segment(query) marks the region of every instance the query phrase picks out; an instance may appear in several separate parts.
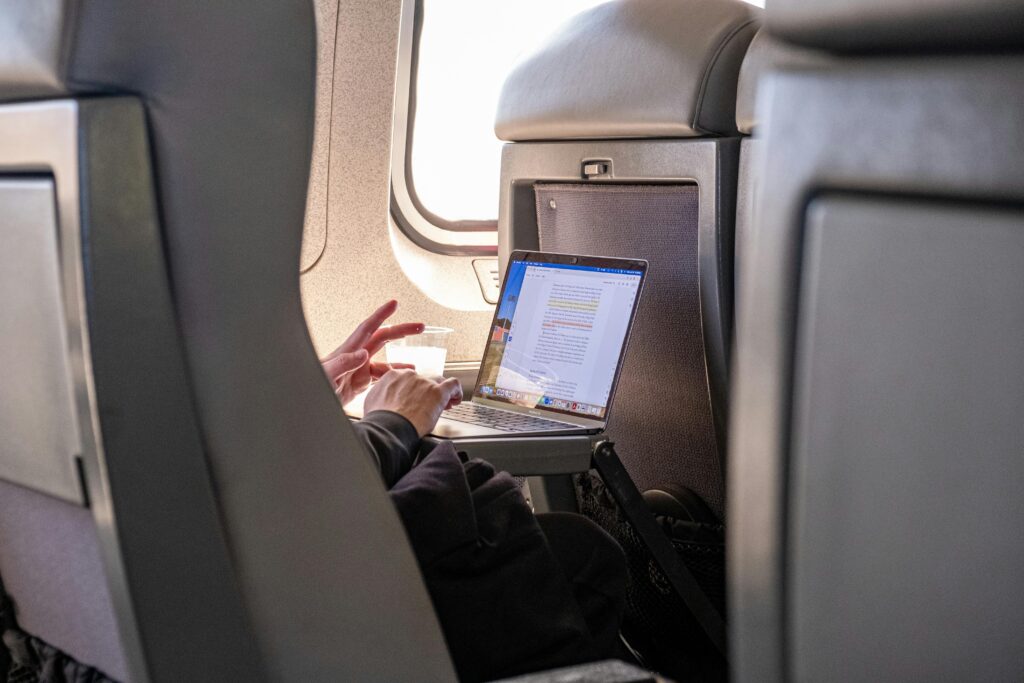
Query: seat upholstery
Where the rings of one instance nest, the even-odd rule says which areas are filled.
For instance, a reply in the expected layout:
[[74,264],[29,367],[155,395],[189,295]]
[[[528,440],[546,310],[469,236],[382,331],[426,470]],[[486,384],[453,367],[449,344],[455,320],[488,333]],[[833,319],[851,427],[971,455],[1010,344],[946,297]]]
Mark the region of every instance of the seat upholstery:
[[[67,2],[16,3],[14,12],[0,13],[0,37],[38,29],[47,40],[6,43],[0,50],[0,73],[13,77],[0,88],[2,100],[62,94],[130,94],[68,103],[0,106],[0,126],[13,111],[66,111],[72,126],[53,139],[79,172],[56,174],[61,226],[75,232],[81,217],[84,347],[95,395],[89,399],[98,460],[85,459],[83,475],[124,652],[110,656],[95,642],[80,649],[51,623],[25,621],[86,662],[129,680],[454,680],[454,672],[413,556],[374,465],[356,438],[320,369],[306,327],[300,300],[298,266],[313,119],[314,23],[310,2]],[[13,587],[15,600],[26,614],[45,581]],[[31,151],[41,136],[21,135],[13,149]],[[4,573],[13,572],[9,564],[34,557],[4,557]],[[24,163],[0,169],[22,172]],[[92,590],[84,599],[104,600]]]
[[63,71],[68,47],[70,43],[65,32],[71,30],[70,4],[76,0],[13,0],[4,5],[0,25],[0,101],[13,101],[39,97],[50,97],[67,92]]
[[[865,51],[864,55],[835,54],[822,67],[779,67],[758,106],[763,162],[754,215],[756,238],[740,293],[730,446],[730,618],[736,680],[1017,680],[1023,675],[1019,634],[1024,628],[1024,548],[1019,531],[1024,515],[1021,499],[1024,392],[1014,380],[1022,371],[1020,296],[1024,295],[1023,126],[1017,104],[1024,96],[1024,54],[1015,48],[984,55],[959,54],[991,38],[987,23],[1000,3],[959,3],[956,18],[941,34],[907,16],[932,12],[935,18],[954,18],[941,2],[847,2],[775,3],[769,28],[801,18],[801,43]],[[1015,9],[1002,16],[1012,24]]]
[[811,70],[827,63],[829,56],[821,51],[796,48],[769,36],[766,30],[762,29],[754,37],[743,60],[738,77],[735,114],[737,130],[744,136],[741,142],[738,176],[735,239],[735,290],[737,298],[741,292],[745,269],[750,257],[747,251],[753,247],[754,239],[752,231],[755,196],[758,190],[758,156],[764,146],[758,136],[761,122],[758,101],[758,95],[762,86],[773,71],[783,68],[798,70]]
[[597,6],[566,23],[559,32],[511,73],[504,85],[498,107],[495,130],[498,137],[507,141],[674,137],[693,137],[711,134],[735,134],[733,106],[738,65],[757,26],[757,12],[744,3],[701,0],[620,0]]
[[735,113],[737,131],[744,136],[740,144],[737,184],[737,201],[735,223],[734,269],[734,292],[737,299],[742,289],[743,271],[748,258],[745,252],[752,247],[751,223],[756,191],[756,156],[761,144],[750,137],[757,126],[757,113],[756,104],[758,88],[772,58],[773,47],[766,38],[764,30],[759,30],[752,40],[742,62],[738,78]]
[[1024,44],[1024,5],[1014,0],[876,0],[820,0],[810,3],[799,0],[774,0],[766,22],[771,33],[795,44],[838,52],[865,53],[881,50],[897,53],[969,51],[982,52],[1021,48]]
[[757,107],[758,89],[771,71],[783,67],[793,70],[816,68],[826,63],[829,57],[821,51],[797,48],[770,36],[765,28],[755,34],[743,59],[738,76],[735,111],[736,125],[739,132],[744,135],[752,135],[758,132],[759,119]]
[[757,89],[764,74],[772,60],[771,52],[776,46],[767,38],[764,30],[759,30],[752,39],[747,52],[742,61],[737,82],[736,109],[735,114],[737,130],[744,135],[750,135],[754,133],[757,121],[756,116],[756,107]]

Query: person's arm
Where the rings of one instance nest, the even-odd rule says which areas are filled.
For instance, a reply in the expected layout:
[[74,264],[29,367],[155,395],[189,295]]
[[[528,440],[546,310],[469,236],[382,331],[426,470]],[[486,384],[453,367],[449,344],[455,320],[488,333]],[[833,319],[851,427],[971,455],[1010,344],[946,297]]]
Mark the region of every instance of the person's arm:
[[355,424],[356,429],[378,461],[383,478],[389,488],[410,470],[421,438],[432,430],[443,410],[460,402],[462,397],[461,387],[457,379],[451,378],[437,381],[419,376],[414,371],[406,369],[387,372],[371,389],[364,400],[364,418]]
[[420,441],[420,437],[415,428],[404,416],[389,410],[374,410],[352,425],[377,461],[386,486],[390,488],[411,469]]
[[341,346],[320,362],[343,406],[375,380],[379,380],[364,400],[364,418],[355,424],[355,429],[378,462],[384,480],[389,488],[411,469],[421,437],[432,429],[442,410],[458,403],[462,396],[458,380],[433,380],[417,376],[410,365],[380,363],[370,360],[387,342],[422,332],[424,327],[423,323],[405,323],[384,328],[380,325],[397,310],[397,302],[393,300],[383,305],[361,324]]

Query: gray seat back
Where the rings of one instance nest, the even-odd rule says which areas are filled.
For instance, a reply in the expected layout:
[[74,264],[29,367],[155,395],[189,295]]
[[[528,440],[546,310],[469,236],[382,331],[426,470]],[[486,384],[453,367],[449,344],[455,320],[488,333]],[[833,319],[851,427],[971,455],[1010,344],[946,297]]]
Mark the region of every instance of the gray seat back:
[[736,298],[734,310],[738,310],[738,299],[741,294],[744,272],[751,257],[747,252],[754,248],[755,238],[753,231],[756,224],[754,220],[755,198],[760,188],[761,166],[760,155],[763,149],[761,137],[761,108],[758,104],[758,92],[772,72],[782,68],[803,70],[817,67],[827,62],[828,55],[818,50],[793,47],[769,36],[763,28],[752,39],[741,66],[737,83],[736,106],[736,128],[743,137],[740,144],[737,189],[736,223],[735,230],[734,290]]
[[757,89],[767,62],[767,41],[763,30],[759,30],[752,40],[742,63],[737,82],[736,109],[736,124],[738,132],[743,136],[740,145],[737,186],[737,202],[735,222],[734,261],[734,302],[742,290],[743,270],[747,261],[746,250],[752,248],[752,216],[756,191],[756,155],[761,146],[759,141],[752,138],[757,124],[756,111]]
[[996,29],[995,14],[1019,27],[1020,7],[1015,3],[882,2],[848,0],[813,3],[779,0],[769,11],[768,27],[808,48],[839,48],[848,53],[818,67],[782,68],[762,86],[764,165],[754,219],[756,238],[740,297],[730,463],[730,602],[735,679],[742,681],[817,680],[1018,680],[1024,673],[1020,635],[1024,630],[1024,550],[1020,486],[1024,484],[1022,352],[1024,277],[1024,173],[1024,123],[1018,107],[1024,96],[1024,42]]
[[728,354],[732,317],[732,239],[738,145],[734,111],[736,80],[743,55],[757,26],[757,10],[741,2],[713,0],[616,0],[579,15],[508,77],[500,100],[496,126],[497,136],[510,141],[503,154],[498,242],[504,260],[513,248],[647,258],[651,265],[607,429],[634,481],[641,490],[672,481],[695,490],[720,515],[724,505],[723,453]]
[[8,381],[0,389],[0,571],[23,629],[119,680],[455,680],[444,643],[412,554],[374,465],[344,418],[316,360],[300,306],[298,265],[312,126],[314,51],[313,8],[304,0],[270,3],[141,2],[81,3],[46,0],[7,7],[0,15],[0,220],[5,247],[0,260],[0,358]]

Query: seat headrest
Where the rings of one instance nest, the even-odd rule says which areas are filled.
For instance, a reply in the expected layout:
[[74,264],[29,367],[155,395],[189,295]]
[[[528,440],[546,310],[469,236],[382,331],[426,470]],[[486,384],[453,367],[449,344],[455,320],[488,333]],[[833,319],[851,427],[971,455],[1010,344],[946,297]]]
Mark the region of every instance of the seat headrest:
[[507,141],[671,137],[735,134],[735,91],[740,62],[759,24],[760,10],[738,0],[612,0],[570,19],[545,45],[522,62],[507,78],[500,97],[495,126],[496,136]]
[[0,101],[18,100],[57,95],[66,92],[63,82],[62,66],[68,15],[70,2],[63,0],[17,0],[5,3],[0,13]]
[[842,53],[965,52],[1003,50],[1024,47],[1024,4],[1016,0],[813,0],[774,0],[766,22],[770,33],[791,43]]
[[739,132],[746,135],[753,134],[757,123],[756,118],[756,99],[758,83],[762,74],[767,70],[774,55],[770,41],[766,37],[763,31],[759,31],[752,40],[742,64],[738,79],[736,105],[736,125]]
[[757,132],[758,121],[756,102],[759,84],[765,74],[778,67],[795,68],[812,68],[825,63],[829,60],[829,56],[818,51],[795,48],[772,38],[764,30],[760,30],[752,40],[741,67],[738,80],[736,100],[736,127],[741,134],[750,135]]

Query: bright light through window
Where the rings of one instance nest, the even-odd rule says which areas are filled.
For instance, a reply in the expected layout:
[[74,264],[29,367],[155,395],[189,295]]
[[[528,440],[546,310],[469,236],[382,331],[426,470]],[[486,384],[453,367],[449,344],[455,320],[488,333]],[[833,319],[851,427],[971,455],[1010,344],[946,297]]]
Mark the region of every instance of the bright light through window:
[[[497,219],[501,142],[494,137],[493,122],[501,86],[516,62],[572,16],[608,0],[515,0],[511,2],[492,0],[423,0],[423,22],[419,45],[415,121],[411,159],[411,175],[415,191],[424,208],[447,221]],[[752,0],[752,4],[763,6],[763,0]]]
[[573,15],[606,0],[516,0],[510,3],[493,0],[423,0],[423,22],[419,46],[415,121],[411,169],[414,188],[423,206],[446,220],[494,220],[497,216],[501,143],[494,137],[493,122],[501,86],[519,57]]

